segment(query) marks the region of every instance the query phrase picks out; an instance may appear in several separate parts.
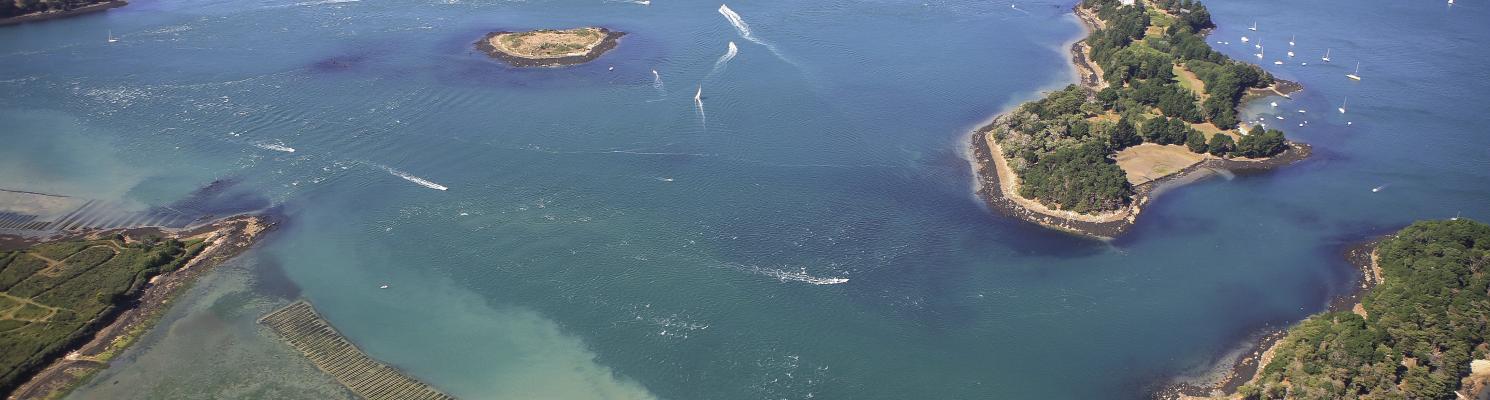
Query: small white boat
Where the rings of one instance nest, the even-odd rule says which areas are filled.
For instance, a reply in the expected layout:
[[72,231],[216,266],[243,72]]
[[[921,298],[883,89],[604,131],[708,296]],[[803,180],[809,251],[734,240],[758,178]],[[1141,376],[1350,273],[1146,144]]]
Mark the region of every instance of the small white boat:
[[1362,79],[1358,74],[1359,74],[1359,68],[1360,64],[1359,61],[1356,67],[1355,72],[1345,75],[1349,78],[1353,80],[1357,80],[1358,81]]
[[1254,23],[1251,27],[1247,28],[1252,31],[1256,31],[1258,30],[1258,26],[1256,21],[1254,21]]
[[608,71],[614,71],[614,67],[613,66],[609,66],[611,67],[608,67]]
[[112,34],[111,29],[108,33],[107,43],[114,43],[118,41],[118,39],[112,36]]
[[1290,46],[1294,46],[1295,45],[1295,41],[1296,35],[1292,35],[1294,36],[1291,36],[1290,41],[1288,42]]
[[1244,43],[1246,43],[1250,41],[1250,39],[1246,36],[1242,36],[1240,40]]
[[1260,47],[1259,46],[1259,53],[1256,53],[1253,55],[1259,59],[1263,59],[1265,50]]
[[697,102],[701,102],[701,86],[699,86],[693,99]]
[[1275,118],[1279,120],[1283,120],[1286,119],[1282,116],[1276,116]]
[[1295,57],[1295,53],[1291,50],[1287,52],[1287,56],[1290,58]]
[[390,286],[386,284],[379,286],[380,289],[388,289]]
[[1345,108],[1347,101],[1348,103],[1348,98],[1346,98],[1342,101],[1342,105],[1336,109],[1342,114],[1346,113],[1346,108]]
[[1274,63],[1276,65],[1282,65],[1283,63],[1283,62],[1279,60],[1275,60]]
[[1270,102],[1270,106],[1275,108],[1279,105],[1275,102]]
[[1327,52],[1326,53],[1321,59],[1325,62],[1329,62],[1331,61],[1330,54],[1330,49],[1327,48]]
[[1298,113],[1306,113],[1306,110],[1302,109],[1297,110]]

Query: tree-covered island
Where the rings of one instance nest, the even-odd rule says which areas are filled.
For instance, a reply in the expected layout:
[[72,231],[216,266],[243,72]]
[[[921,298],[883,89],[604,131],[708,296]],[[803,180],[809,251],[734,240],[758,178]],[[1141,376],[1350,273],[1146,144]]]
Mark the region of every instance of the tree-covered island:
[[1113,237],[1132,224],[1152,187],[1203,166],[1227,169],[1269,168],[1306,158],[1309,147],[1287,141],[1281,131],[1260,126],[1240,126],[1236,107],[1250,91],[1276,91],[1281,82],[1257,66],[1233,60],[1207,46],[1204,36],[1214,25],[1204,4],[1188,0],[1165,0],[1127,5],[1117,0],[1084,0],[1075,10],[1092,33],[1073,47],[1073,59],[1084,76],[1081,85],[1072,85],[1010,111],[972,135],[982,193],[996,209],[1046,226],[1098,237]]

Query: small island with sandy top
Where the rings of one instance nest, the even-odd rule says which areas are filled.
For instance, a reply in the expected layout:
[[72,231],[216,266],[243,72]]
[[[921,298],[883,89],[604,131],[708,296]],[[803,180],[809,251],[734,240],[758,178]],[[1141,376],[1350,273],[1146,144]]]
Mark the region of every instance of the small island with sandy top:
[[582,64],[593,60],[616,46],[617,42],[625,33],[598,27],[582,27],[562,30],[542,29],[523,32],[491,32],[475,43],[477,49],[517,67],[555,67]]
[[1204,5],[1197,2],[1166,0],[1138,3],[1115,0],[1084,0],[1074,11],[1090,34],[1070,47],[1079,82],[1001,114],[971,135],[971,147],[979,194],[997,211],[1055,229],[1098,238],[1115,238],[1134,223],[1142,207],[1162,189],[1198,180],[1218,170],[1265,170],[1293,163],[1309,156],[1309,145],[1287,141],[1282,132],[1259,123],[1250,127],[1238,120],[1237,107],[1245,101],[1269,95],[1285,96],[1300,89],[1299,84],[1277,79],[1259,67],[1231,59],[1206,45],[1205,34],[1214,26]]

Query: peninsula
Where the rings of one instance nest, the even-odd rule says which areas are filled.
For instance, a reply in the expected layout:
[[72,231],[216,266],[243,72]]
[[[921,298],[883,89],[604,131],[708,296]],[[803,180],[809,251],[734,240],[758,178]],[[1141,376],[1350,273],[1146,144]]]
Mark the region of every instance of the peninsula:
[[518,67],[555,67],[582,64],[593,60],[615,47],[618,41],[625,33],[598,27],[581,27],[572,29],[556,30],[544,29],[522,32],[491,32],[475,43],[477,49],[482,51],[493,57]]
[[263,216],[240,215],[186,229],[142,228],[69,231],[64,237],[37,239],[24,236],[0,236],[0,320],[0,396],[11,398],[58,398],[105,367],[109,361],[145,333],[166,310],[172,299],[204,272],[249,248],[272,224]]
[[1227,379],[1207,387],[1180,387],[1157,397],[1185,399],[1321,399],[1390,398],[1425,399],[1490,399],[1490,316],[1490,225],[1463,219],[1418,222],[1382,239],[1373,241],[1348,254],[1363,273],[1361,292],[1350,297],[1350,304],[1332,304],[1329,311],[1314,315],[1259,345],[1246,364],[1239,363]]
[[1207,46],[1204,36],[1214,25],[1204,5],[1192,1],[1160,0],[1149,3],[1114,0],[1085,0],[1074,9],[1090,34],[1070,48],[1081,81],[1001,115],[970,135],[979,193],[997,211],[1048,227],[1098,238],[1115,238],[1135,222],[1139,212],[1159,187],[1192,181],[1215,169],[1260,170],[1290,164],[1309,156],[1309,146],[1285,140],[1283,132],[1258,125],[1247,127],[1237,120],[1237,107],[1250,92],[1285,95],[1300,88],[1297,84],[1277,79],[1257,66],[1235,61]]
[[0,26],[53,19],[93,13],[127,5],[125,0],[65,0],[63,1],[0,1]]

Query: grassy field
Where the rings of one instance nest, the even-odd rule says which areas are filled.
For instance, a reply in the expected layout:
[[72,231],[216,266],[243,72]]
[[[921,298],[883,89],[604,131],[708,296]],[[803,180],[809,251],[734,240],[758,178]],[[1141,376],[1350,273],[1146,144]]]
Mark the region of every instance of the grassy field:
[[1204,84],[1194,73],[1178,65],[1173,65],[1173,72],[1181,86],[1192,91],[1201,102],[1208,98]]
[[7,393],[21,383],[27,375],[41,368],[97,329],[117,306],[129,302],[151,277],[180,267],[206,245],[201,240],[186,242],[171,240],[126,243],[112,239],[58,242],[41,244],[20,251],[0,252],[0,393]]
[[1115,158],[1118,165],[1124,172],[1131,185],[1140,185],[1167,176],[1204,160],[1204,156],[1190,151],[1183,146],[1175,145],[1160,145],[1152,143],[1146,143],[1127,148],[1117,153]]
[[509,33],[495,36],[491,40],[491,44],[497,48],[510,54],[533,58],[553,58],[582,55],[601,43],[605,36],[600,29],[587,27],[564,30],[542,30],[518,33]]

